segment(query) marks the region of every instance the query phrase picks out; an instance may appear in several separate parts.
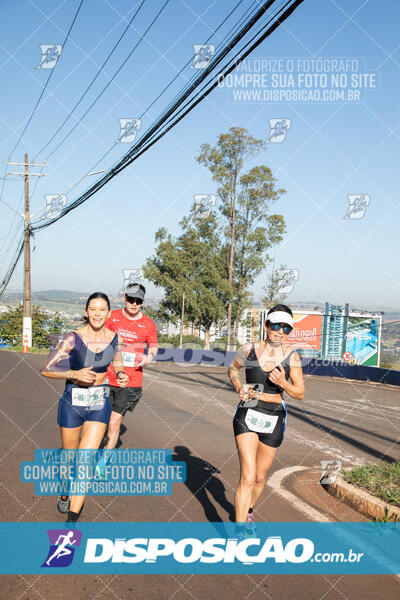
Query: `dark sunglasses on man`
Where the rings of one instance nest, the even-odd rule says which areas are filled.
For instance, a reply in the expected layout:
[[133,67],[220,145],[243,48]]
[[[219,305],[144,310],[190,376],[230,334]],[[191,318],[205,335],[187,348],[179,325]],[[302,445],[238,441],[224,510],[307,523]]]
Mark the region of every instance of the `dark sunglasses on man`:
[[143,299],[137,298],[138,297],[133,297],[126,295],[126,299],[130,304],[134,304],[141,305],[143,304]]

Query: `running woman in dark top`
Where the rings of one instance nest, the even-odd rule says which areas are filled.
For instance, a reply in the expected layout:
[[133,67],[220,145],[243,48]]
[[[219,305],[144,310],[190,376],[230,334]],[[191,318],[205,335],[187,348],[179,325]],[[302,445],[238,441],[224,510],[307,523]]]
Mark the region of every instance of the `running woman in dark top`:
[[[283,440],[286,423],[286,405],[283,399],[283,392],[296,399],[303,399],[305,391],[300,357],[297,351],[289,349],[284,342],[293,327],[293,315],[291,309],[285,305],[277,305],[269,310],[264,325],[267,340],[245,345],[240,348],[235,359],[229,368],[229,377],[239,396],[240,400],[233,419],[233,426],[240,464],[240,477],[235,496],[236,519],[239,533],[251,535],[254,524],[253,509],[265,485],[266,474],[271,465],[277,450]],[[243,366],[246,370],[246,385],[241,384],[239,372]]]
[[[68,333],[61,341],[55,351],[51,353],[41,371],[44,376],[57,379],[66,379],[65,390],[59,401],[57,422],[61,429],[62,449],[98,449],[103,438],[111,413],[111,408],[107,383],[107,368],[112,363],[117,376],[118,385],[125,388],[129,379],[124,370],[118,335],[105,327],[105,323],[110,314],[110,301],[104,293],[96,292],[89,297],[86,304],[86,324],[75,332]],[[59,496],[57,505],[60,512],[68,513],[67,521],[77,521],[84,502],[85,496]]]

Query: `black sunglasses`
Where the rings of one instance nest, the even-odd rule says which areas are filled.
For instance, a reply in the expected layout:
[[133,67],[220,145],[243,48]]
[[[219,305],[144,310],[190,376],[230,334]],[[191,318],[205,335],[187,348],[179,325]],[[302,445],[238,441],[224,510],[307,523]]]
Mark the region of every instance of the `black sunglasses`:
[[139,298],[134,297],[126,296],[126,299],[129,303],[134,304],[134,303],[138,305],[142,305],[143,304],[143,300]]
[[288,335],[292,330],[293,328],[289,325],[282,323],[271,323],[270,328],[273,329],[271,330],[276,332],[282,329],[284,334]]

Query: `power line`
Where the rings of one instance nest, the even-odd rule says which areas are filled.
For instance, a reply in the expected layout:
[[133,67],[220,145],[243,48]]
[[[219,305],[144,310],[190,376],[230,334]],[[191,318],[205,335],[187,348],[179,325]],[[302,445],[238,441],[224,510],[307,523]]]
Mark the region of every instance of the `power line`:
[[[217,75],[217,79],[189,108],[154,139],[150,139],[173,112],[208,75],[214,68],[244,36],[264,14],[275,0],[268,0],[246,24],[227,47],[223,51],[220,56],[211,61],[209,66],[205,68],[203,73],[199,75],[196,81],[171,108],[164,117],[158,120],[150,129],[131,149],[128,153],[97,182],[72,203],[64,208],[60,215],[42,224],[35,224],[32,229],[36,231],[45,228],[60,219],[100,190],[109,181],[146,151],[181,120],[216,87],[221,79],[221,70]],[[226,69],[222,76],[224,78],[265,39],[290,16],[304,0],[296,0],[286,10],[274,24],[270,26],[264,34],[257,40],[252,45],[245,53],[237,59],[233,65]],[[284,8],[290,4],[291,0],[287,1]],[[147,146],[143,149],[146,142]]]
[[170,0],[166,0],[166,1],[146,30],[141,36],[139,40],[132,50],[128,55],[120,66],[95,99],[73,127],[62,139],[59,143],[46,158],[47,161],[61,146],[67,140],[101,97],[124,66],[139,45],[141,43],[148,32],[157,20],[161,13],[168,4]]
[[[51,224],[78,206],[102,187],[119,171],[121,166],[136,152],[143,146],[146,140],[154,134],[174,111],[209,74],[214,68],[217,63],[215,58],[196,78],[193,84],[187,89],[183,95],[181,93],[169,106],[169,110],[164,110],[162,114],[150,129],[113,168],[112,167],[106,175],[74,202],[64,208],[60,216],[42,224],[38,221],[34,225],[35,230],[43,228]],[[218,59],[218,63],[231,50],[266,12],[276,0],[268,0],[245,24],[235,36],[232,41],[224,46]],[[95,166],[109,154],[113,148],[112,146],[98,161]],[[289,0],[288,4],[293,0]]]
[[[250,49],[240,56],[233,65],[227,68],[227,64],[214,78],[215,82],[210,85],[210,80],[202,89],[208,85],[210,86],[196,101],[191,98],[185,106],[191,104],[182,115],[176,118],[177,114],[182,111],[185,107],[179,109],[178,113],[173,114],[174,111],[190,94],[210,73],[214,68],[242,38],[253,25],[246,24],[245,28],[239,33],[231,43],[221,54],[221,56],[216,57],[198,78],[195,84],[189,88],[167,113],[167,114],[158,121],[122,159],[118,164],[109,171],[113,177],[120,172],[145,152],[155,143],[160,139],[182,119],[217,86],[220,80],[224,78],[233,70],[267,37],[286,19],[303,0],[296,0],[290,8],[268,29],[266,33],[253,44]],[[257,21],[265,11],[275,0],[263,6],[254,18]],[[175,120],[154,138],[159,128],[170,118]],[[290,4],[291,0],[288,0],[283,8]],[[274,17],[272,17],[268,23],[272,21]],[[222,74],[223,69],[227,70]],[[236,56],[244,50],[242,49]],[[260,34],[258,33],[252,39]]]
[[[155,99],[142,113],[139,118],[141,119],[155,103],[182,73],[192,61],[194,57],[191,57],[179,71],[176,75],[170,82],[158,95]],[[206,45],[213,38],[216,33],[228,19],[242,2],[244,0],[240,0],[223,21],[219,25],[214,31],[211,35],[202,45]],[[238,23],[245,17],[243,15],[236,25],[229,32],[222,41],[221,44],[229,37],[234,29],[239,27]],[[184,92],[190,84],[195,79],[196,75],[193,75],[192,77],[186,84],[180,93]],[[172,100],[165,110],[167,110],[171,104],[175,100]],[[244,14],[245,14],[250,11],[248,9]],[[255,1],[252,5],[257,4]]]
[[[152,103],[148,105],[146,109],[141,114],[139,117],[140,120],[144,116],[155,103],[172,84],[182,73],[192,61],[192,55],[189,59],[167,86],[165,86]],[[225,36],[222,41],[218,46],[222,45],[225,41],[230,36],[233,31],[237,31],[246,14],[255,10],[253,7],[258,5],[257,0],[255,0],[249,8],[247,9],[234,26]],[[216,33],[223,25],[243,1],[244,0],[239,0],[239,1],[223,20],[203,44],[204,45],[208,43],[215,35]],[[116,147],[116,142],[114,145],[106,151],[88,171],[89,172],[95,169],[112,151]],[[190,81],[185,85],[184,90],[188,86],[191,81],[193,81],[196,76],[194,74]],[[37,180],[33,191],[33,195],[38,184],[39,180]],[[46,220],[42,218],[35,222],[37,223],[41,221]],[[170,103],[177,99],[179,96],[178,94]]]
[[0,296],[3,294],[14,272],[20,258],[23,252],[24,246],[24,236],[22,235],[21,239],[18,246],[16,254],[3,280],[0,285]]
[[[204,87],[209,86],[198,98],[189,100],[185,107],[180,108],[181,105],[227,55],[262,17],[276,0],[269,0],[249,19],[233,39],[210,63],[196,79],[194,83],[189,87],[167,111],[131,149],[128,153],[97,182],[73,202],[64,208],[59,216],[41,224],[40,223],[33,225],[32,232],[45,228],[62,218],[71,211],[87,200],[98,191],[120,172],[144,153],[180,121],[216,87],[218,83],[240,64],[250,53],[290,16],[304,0],[295,0],[289,7],[290,0],[282,7],[286,9],[264,33],[254,40],[266,26],[265,24],[249,42],[236,54],[234,63],[229,66],[232,59],[214,76],[215,81],[209,81]],[[11,266],[3,283],[0,287],[0,294],[3,292],[15,268],[22,250],[16,260]],[[255,40],[245,52],[243,49]],[[269,23],[276,17],[277,13],[267,22]],[[177,108],[181,109],[177,113],[173,114]],[[169,118],[172,122],[170,124],[166,123]],[[164,130],[160,132],[162,126],[166,126]],[[176,116],[183,110],[183,114]],[[279,8],[278,13],[284,10]]]
[[[47,87],[55,69],[54,67],[50,72],[49,76],[43,88],[28,120],[23,130],[18,139],[11,152],[10,157],[12,156],[18,146],[30,123],[37,109]],[[64,50],[64,47],[69,37],[71,31],[74,25],[79,13],[84,0],[81,0],[77,10],[62,45],[62,50]]]
[[[123,168],[135,160],[141,155],[163,136],[182,119],[217,86],[222,79],[223,79],[243,61],[248,55],[256,47],[278,26],[279,20],[278,20],[275,25],[268,30],[267,34],[261,38],[244,54],[221,76],[221,71],[214,77],[215,81],[204,93],[200,93],[210,85],[210,80],[205,84],[202,89],[195,94],[183,107],[179,109],[177,113],[173,115],[171,114],[166,116],[171,120],[175,118],[175,121],[170,125],[160,134],[154,139],[147,144],[148,145],[137,154],[134,150],[131,155],[135,158],[124,163]],[[243,48],[238,52],[234,58],[228,59],[231,63],[245,48],[276,16],[275,14],[260,30],[251,40],[247,42]],[[220,62],[228,52],[223,52],[224,56],[218,57],[216,62]],[[291,0],[288,0],[283,8],[278,11],[279,12],[288,5],[290,4]],[[178,119],[177,116],[181,111],[185,111]],[[184,96],[189,97],[191,89],[188,93],[184,94]],[[203,79],[209,74],[205,72]],[[244,36],[238,35],[239,39]],[[200,96],[196,101],[195,98],[200,95]],[[227,69],[227,63],[224,68]],[[304,0],[300,0],[299,4],[303,1]],[[185,110],[189,105],[189,109]],[[142,137],[140,141],[144,141]],[[117,172],[123,169],[120,168]],[[151,138],[153,134],[148,137]],[[213,68],[215,65],[213,62]]]
[[67,116],[50,139],[48,141],[39,151],[34,157],[35,160],[49,145],[61,130],[67,122],[71,117],[90,89],[101,73],[103,69],[115,51],[125,35],[130,28],[135,18],[139,12],[143,5],[146,0],[142,0],[142,1],[139,7],[136,11],[116,43],[99,69],[96,74],[93,78],[88,86]]
[[[55,69],[54,67],[50,72],[46,82],[43,88],[27,122],[23,130],[9,155],[11,159],[22,138],[29,126],[45,92]],[[72,29],[78,16],[84,0],[81,0],[72,21],[64,40],[62,47],[63,51],[66,44]],[[15,234],[16,232],[14,226],[16,217],[15,214],[9,230],[9,234],[14,228]],[[1,198],[4,191],[5,181],[5,177],[4,177],[0,194]],[[24,194],[22,194],[17,210],[18,210],[22,200]],[[8,240],[9,235],[8,233],[6,240]],[[4,247],[4,243],[2,247]],[[5,170],[6,173],[6,167]]]

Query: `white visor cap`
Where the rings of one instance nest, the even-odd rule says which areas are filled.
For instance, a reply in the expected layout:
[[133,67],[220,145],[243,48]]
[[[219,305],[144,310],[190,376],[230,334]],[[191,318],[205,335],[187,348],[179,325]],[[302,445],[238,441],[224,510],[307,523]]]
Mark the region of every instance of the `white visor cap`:
[[284,323],[290,325],[293,329],[293,320],[292,316],[288,313],[283,311],[275,311],[277,312],[273,312],[266,316],[266,320],[268,320],[272,323]]

